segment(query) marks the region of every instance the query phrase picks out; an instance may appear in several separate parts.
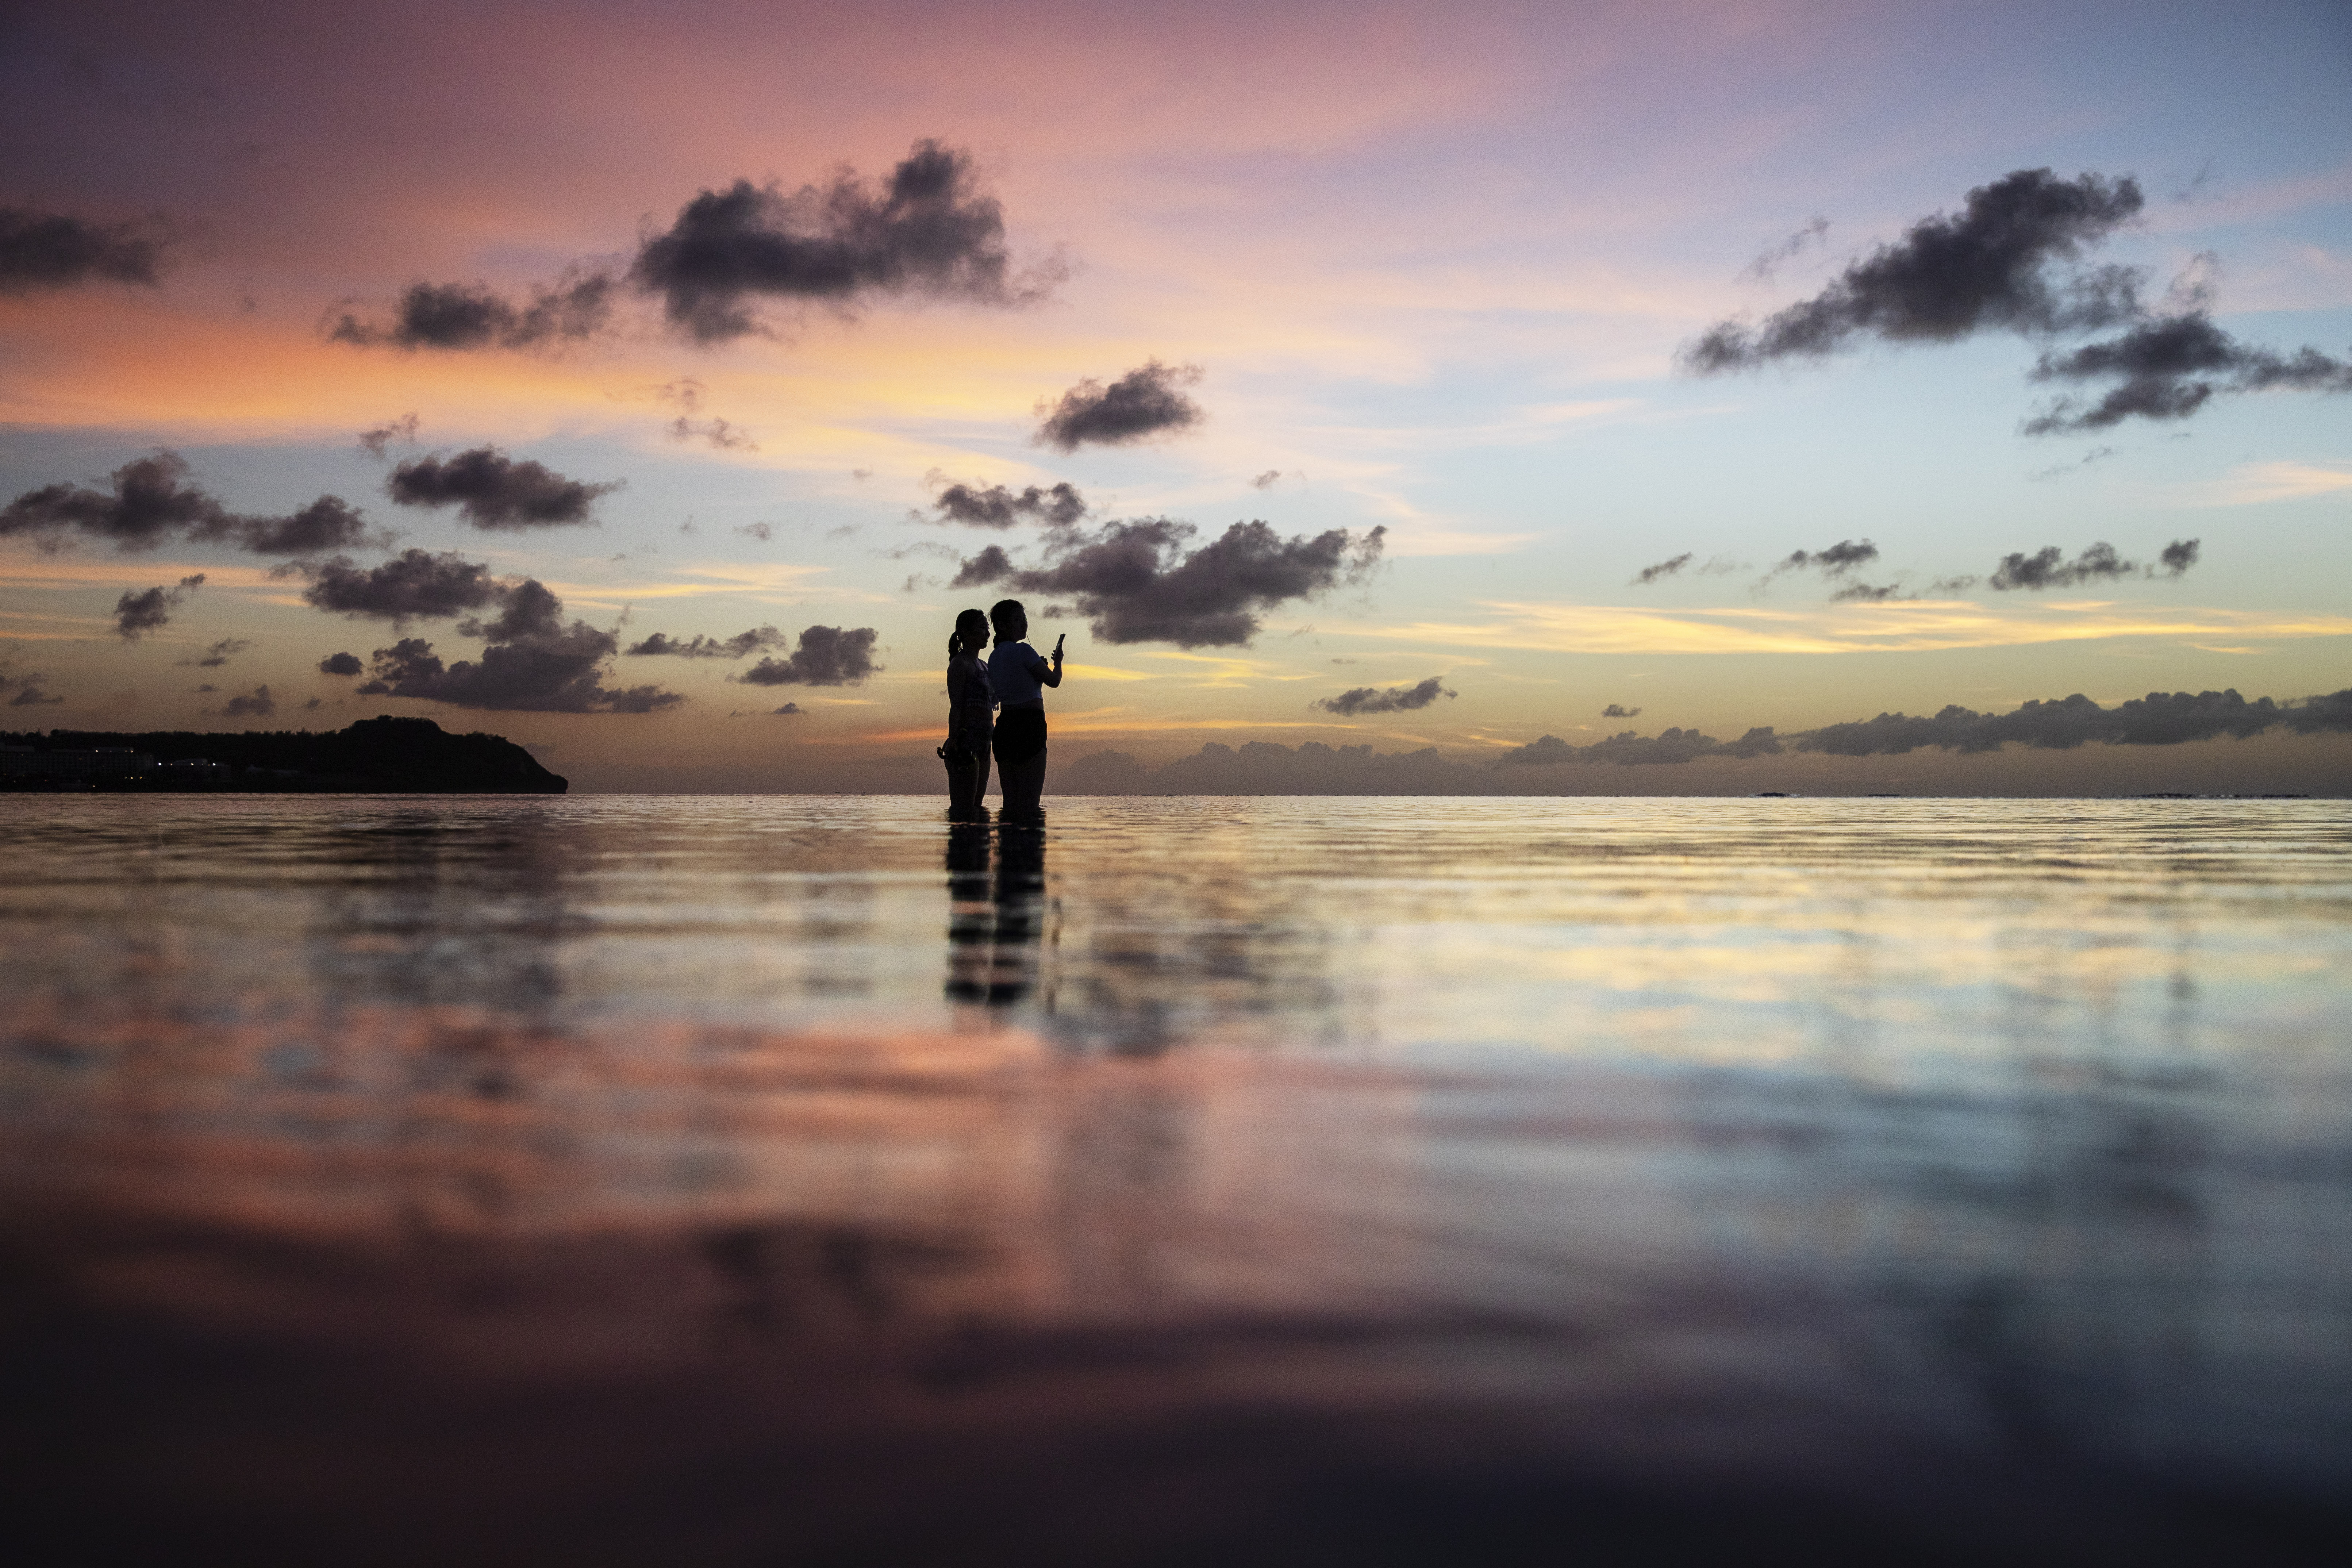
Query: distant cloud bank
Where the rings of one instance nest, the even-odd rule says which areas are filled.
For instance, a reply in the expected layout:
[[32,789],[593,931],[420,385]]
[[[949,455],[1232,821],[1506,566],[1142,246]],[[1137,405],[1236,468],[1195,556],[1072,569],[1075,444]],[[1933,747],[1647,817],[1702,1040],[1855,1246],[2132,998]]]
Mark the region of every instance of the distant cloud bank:
[[2276,730],[2300,735],[2352,733],[2352,689],[2292,702],[2244,698],[2235,690],[2151,694],[2106,708],[2079,694],[2053,701],[2029,701],[2009,713],[1980,713],[1955,705],[1928,717],[1893,713],[1784,736],[1762,725],[1727,743],[1692,729],[1670,728],[1650,737],[1630,731],[1580,746],[1550,734],[1482,763],[1448,759],[1434,747],[1391,754],[1359,746],[1206,743],[1197,753],[1152,768],[1123,751],[1103,751],[1081,757],[1056,772],[1054,788],[1067,794],[1215,794],[1479,795],[1519,791],[1555,769],[1678,766],[1710,758],[1736,763],[1801,752],[1850,757],[1900,755],[1927,747],[1976,755],[2011,746],[2062,752],[2090,745],[2168,746],[2226,737],[2244,739]]

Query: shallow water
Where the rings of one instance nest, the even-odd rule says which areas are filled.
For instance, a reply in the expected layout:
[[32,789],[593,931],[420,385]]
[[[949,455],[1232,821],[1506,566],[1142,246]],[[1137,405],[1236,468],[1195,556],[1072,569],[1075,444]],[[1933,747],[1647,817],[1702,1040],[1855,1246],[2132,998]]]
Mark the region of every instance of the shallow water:
[[1810,1553],[2324,1562],[2352,1512],[2352,815],[2341,802],[1801,800],[1061,800],[1046,830],[949,828],[932,800],[870,797],[266,798],[10,798],[0,915],[0,1184],[12,1295],[6,1444],[62,1562],[129,1561],[213,1542],[249,1561],[1285,1561],[1550,1560],[1563,1533],[1631,1560],[1690,1561],[1763,1542]]

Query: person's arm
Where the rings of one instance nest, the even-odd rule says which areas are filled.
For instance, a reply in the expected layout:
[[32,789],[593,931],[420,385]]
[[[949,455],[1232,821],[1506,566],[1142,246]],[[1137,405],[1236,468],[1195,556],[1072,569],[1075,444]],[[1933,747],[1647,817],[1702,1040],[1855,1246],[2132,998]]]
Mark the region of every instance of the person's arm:
[[1037,676],[1042,685],[1050,688],[1058,688],[1062,680],[1062,669],[1063,651],[1061,639],[1057,637],[1057,642],[1050,661],[1040,659],[1036,668]]

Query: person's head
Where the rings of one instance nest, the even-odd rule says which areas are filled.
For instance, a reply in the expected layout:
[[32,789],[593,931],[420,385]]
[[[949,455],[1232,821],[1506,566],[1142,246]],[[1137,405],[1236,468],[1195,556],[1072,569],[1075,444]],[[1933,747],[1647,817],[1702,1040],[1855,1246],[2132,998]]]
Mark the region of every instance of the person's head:
[[967,608],[959,615],[955,626],[954,638],[961,651],[977,651],[989,640],[990,626],[988,616],[978,608]]
[[1019,642],[1026,637],[1028,626],[1024,606],[1017,600],[1007,599],[999,602],[990,609],[988,617],[994,629],[999,643]]

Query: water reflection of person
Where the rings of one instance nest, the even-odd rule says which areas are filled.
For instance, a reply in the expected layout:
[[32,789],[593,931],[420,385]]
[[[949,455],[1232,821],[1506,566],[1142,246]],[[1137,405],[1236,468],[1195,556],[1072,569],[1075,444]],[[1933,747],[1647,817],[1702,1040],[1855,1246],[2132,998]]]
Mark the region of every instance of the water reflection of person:
[[948,737],[939,752],[947,763],[951,818],[960,821],[985,821],[982,798],[987,785],[993,726],[992,713],[994,700],[981,652],[989,640],[990,624],[985,614],[972,607],[961,613],[950,639],[946,682],[950,703]]
[[1040,804],[1046,766],[1047,731],[1042,690],[1061,684],[1063,654],[1060,637],[1049,662],[1024,641],[1029,628],[1024,605],[1009,598],[995,605],[988,615],[997,635],[987,665],[989,683],[1002,709],[994,731],[994,752],[1003,795],[1003,811],[1009,819],[1034,821],[1042,815]]
[[978,1003],[987,999],[994,934],[993,909],[990,887],[991,837],[985,824],[959,822],[950,826],[945,858],[950,902],[948,931],[949,970],[945,991],[949,1000]]
[[1038,965],[1037,952],[1044,928],[1044,832],[1037,827],[1008,825],[1000,829],[991,878],[991,837],[984,824],[957,824],[950,826],[946,862],[950,900],[947,995],[952,1001],[1008,1005],[1022,1000],[1034,988]]

